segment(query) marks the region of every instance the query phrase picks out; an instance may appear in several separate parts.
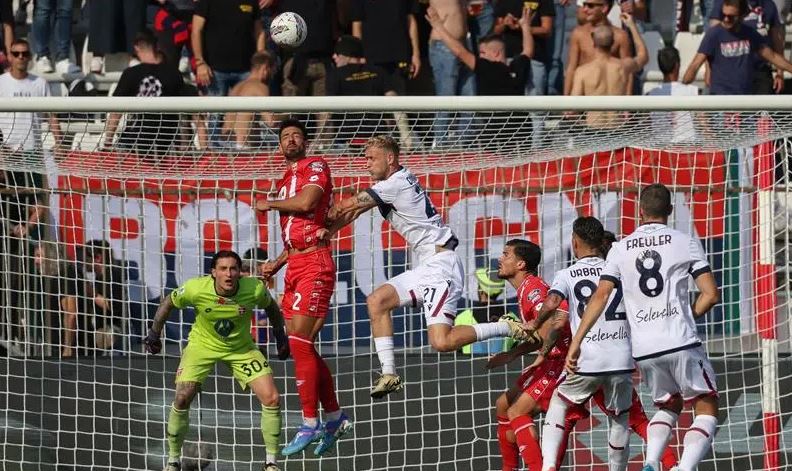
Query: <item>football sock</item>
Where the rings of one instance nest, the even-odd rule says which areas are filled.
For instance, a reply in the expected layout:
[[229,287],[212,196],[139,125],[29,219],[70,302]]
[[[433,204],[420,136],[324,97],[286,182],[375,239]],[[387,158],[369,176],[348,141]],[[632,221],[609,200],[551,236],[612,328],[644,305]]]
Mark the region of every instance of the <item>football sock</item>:
[[318,397],[319,367],[313,342],[309,339],[293,334],[289,336],[289,343],[292,357],[294,358],[295,368],[295,376],[304,419],[307,425],[309,420],[314,419],[314,427],[318,421]]
[[535,427],[533,418],[527,415],[521,415],[511,420],[511,427],[515,434],[519,451],[524,463],[526,464],[530,471],[541,470],[542,466],[542,458],[540,446],[536,438]]
[[476,334],[477,341],[486,340],[495,337],[506,337],[509,333],[509,326],[504,322],[488,322],[484,323],[480,323],[472,326]]
[[684,449],[679,464],[680,470],[694,470],[710,450],[715,434],[718,423],[717,417],[709,415],[697,415],[690,428],[685,435],[684,440]]
[[[261,416],[261,429],[267,456],[267,463],[275,463],[274,458],[280,451],[279,445],[281,429],[281,415],[280,406],[269,406],[263,405]],[[272,454],[273,460],[269,459]]]
[[541,453],[543,457],[543,464],[542,469],[547,470],[556,467],[560,446],[565,437],[565,419],[568,406],[566,402],[554,395],[551,400],[545,417],[541,440]]
[[502,459],[502,471],[513,471],[519,468],[519,451],[516,442],[512,442],[508,440],[507,435],[508,431],[511,430],[510,422],[507,417],[499,416],[497,418],[497,436]]
[[647,442],[645,460],[645,464],[650,464],[655,470],[659,469],[659,461],[660,457],[667,446],[678,418],[678,414],[666,409],[660,409],[652,418],[647,429]]
[[608,453],[609,471],[626,471],[629,457],[629,414],[623,413],[614,417],[610,417],[610,431],[608,443]]
[[393,348],[393,336],[388,336],[386,337],[380,337],[374,338],[375,347],[381,366],[383,374],[396,374],[395,365],[395,360]]
[[167,437],[169,453],[168,454],[168,462],[176,462],[180,461],[182,447],[184,440],[189,428],[189,409],[183,410],[177,409],[172,405],[169,415],[167,427]]

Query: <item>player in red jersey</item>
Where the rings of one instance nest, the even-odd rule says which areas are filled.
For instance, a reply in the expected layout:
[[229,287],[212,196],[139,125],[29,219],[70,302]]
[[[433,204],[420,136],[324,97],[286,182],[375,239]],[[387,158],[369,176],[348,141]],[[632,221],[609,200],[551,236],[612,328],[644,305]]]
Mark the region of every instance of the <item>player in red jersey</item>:
[[[541,471],[542,457],[533,415],[547,410],[550,399],[564,367],[567,346],[571,340],[571,333],[567,322],[566,330],[562,330],[560,339],[545,339],[545,345],[550,340],[550,349],[542,347],[535,363],[524,369],[515,386],[501,395],[495,403],[498,423],[498,439],[503,460],[503,471],[511,471],[518,468],[518,451],[530,471]],[[541,257],[541,249],[535,244],[526,240],[513,239],[508,241],[499,260],[498,277],[508,281],[517,289],[521,316],[524,324],[534,320],[549,289],[548,285],[536,274]],[[589,416],[584,408],[570,410],[564,430],[569,434],[577,420]],[[530,348],[530,344],[522,344],[504,355],[513,360],[527,351],[521,347]],[[558,322],[563,323],[566,314],[561,307],[558,311]],[[558,463],[563,459],[565,448],[558,453]]]
[[[303,415],[303,423],[292,440],[281,452],[287,456],[301,451],[313,442],[320,441],[313,453],[320,455],[330,449],[337,439],[352,428],[352,421],[340,410],[330,370],[315,348],[314,342],[324,323],[334,288],[336,269],[328,242],[317,239],[316,231],[324,226],[332,200],[332,179],[327,161],[319,157],[306,157],[308,136],[306,128],[299,120],[287,119],[281,123],[279,131],[280,149],[286,159],[287,169],[283,177],[277,184],[278,196],[276,200],[258,199],[255,206],[259,211],[277,210],[280,214],[280,222],[285,250],[275,261],[267,263],[260,276],[271,277],[287,263],[282,311],[287,323],[291,353],[295,362],[295,374]],[[318,408],[320,401],[325,414],[325,425],[319,423]]]

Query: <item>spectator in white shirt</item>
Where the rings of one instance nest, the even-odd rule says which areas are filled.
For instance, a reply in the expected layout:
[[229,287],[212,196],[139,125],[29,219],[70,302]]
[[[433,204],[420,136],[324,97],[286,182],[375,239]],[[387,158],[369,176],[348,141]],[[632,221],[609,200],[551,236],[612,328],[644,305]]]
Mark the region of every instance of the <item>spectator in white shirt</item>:
[[[679,81],[680,65],[680,58],[679,51],[673,47],[666,47],[658,51],[657,57],[658,65],[663,75],[663,83],[646,94],[650,96],[695,96],[699,95],[699,88],[693,85],[684,84]],[[695,133],[692,114],[687,111],[681,112],[652,112],[653,130],[653,136],[660,136],[667,144],[669,136],[672,143],[692,142],[695,138]]]

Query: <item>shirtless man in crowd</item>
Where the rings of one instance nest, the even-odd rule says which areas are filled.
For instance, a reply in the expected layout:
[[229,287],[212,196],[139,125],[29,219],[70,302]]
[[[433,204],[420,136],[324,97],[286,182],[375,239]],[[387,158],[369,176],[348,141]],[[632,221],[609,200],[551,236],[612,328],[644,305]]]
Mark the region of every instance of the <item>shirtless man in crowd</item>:
[[[591,36],[594,47],[593,55],[590,61],[576,69],[573,78],[573,84],[570,96],[594,96],[627,95],[629,91],[630,79],[634,73],[642,69],[648,61],[647,49],[631,15],[623,13],[621,19],[628,27],[637,51],[636,57],[614,58],[611,53],[615,40],[612,27],[603,25],[595,27]],[[588,112],[586,122],[589,126],[603,128],[610,128],[618,126],[621,121],[616,112]]]
[[[261,123],[257,125],[255,118],[256,113],[250,112],[230,112],[225,115],[223,129],[237,149],[254,148],[262,144],[262,138],[260,126],[275,128],[275,120],[272,113],[261,112]],[[250,75],[244,80],[235,85],[229,92],[229,96],[247,96],[264,97],[271,96],[268,84],[270,78],[278,71],[274,56],[266,51],[261,51],[254,54],[251,59]]]
[[570,35],[569,44],[569,50],[564,81],[564,95],[570,95],[572,89],[573,79],[577,68],[593,60],[596,54],[596,50],[592,36],[595,28],[599,26],[605,26],[611,30],[613,37],[610,53],[614,57],[624,59],[631,55],[629,40],[626,32],[610,24],[607,18],[608,13],[614,0],[586,0],[582,5],[584,23],[574,29]]

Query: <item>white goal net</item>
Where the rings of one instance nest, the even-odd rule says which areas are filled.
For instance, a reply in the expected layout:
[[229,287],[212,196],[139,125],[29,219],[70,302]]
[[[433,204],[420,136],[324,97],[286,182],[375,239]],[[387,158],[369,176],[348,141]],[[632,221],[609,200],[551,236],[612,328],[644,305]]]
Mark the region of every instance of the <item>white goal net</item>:
[[[271,191],[286,167],[277,147],[277,121],[288,115],[302,117],[309,126],[311,155],[323,155],[330,164],[337,199],[348,197],[371,184],[361,152],[366,139],[374,134],[392,134],[402,144],[403,164],[415,173],[458,238],[467,277],[462,310],[474,306],[494,315],[517,308],[512,287],[483,307],[477,295],[476,268],[493,269],[507,239],[528,238],[543,247],[541,275],[547,280],[571,262],[571,226],[576,216],[594,215],[621,239],[638,225],[637,194],[641,187],[659,181],[674,191],[674,210],[670,224],[701,239],[721,289],[722,302],[698,323],[716,371],[721,398],[720,429],[702,470],[786,469],[792,465],[792,364],[790,360],[790,157],[792,153],[792,102],[752,97],[470,98],[385,98],[345,99],[10,99],[0,102],[0,376],[0,470],[161,470],[166,454],[165,429],[179,356],[196,313],[176,310],[165,327],[165,354],[146,356],[141,342],[161,297],[191,277],[206,273],[210,255],[220,249],[236,249],[254,272],[257,262],[282,251],[277,215],[256,213],[254,198]],[[422,313],[408,309],[393,312],[398,366],[406,389],[378,402],[368,396],[378,365],[372,346],[365,296],[386,279],[411,267],[407,245],[374,210],[340,232],[333,246],[338,271],[335,295],[318,345],[335,376],[341,405],[356,423],[352,436],[339,441],[336,452],[320,459],[308,452],[283,460],[286,470],[501,470],[496,434],[494,399],[517,380],[520,365],[488,371],[485,358],[503,348],[503,341],[474,345],[470,352],[437,354],[428,345]],[[211,451],[204,464],[213,470],[259,470],[264,460],[256,398],[240,390],[227,369],[219,365],[192,406],[186,459],[198,449]],[[593,406],[591,418],[580,422],[571,438],[565,465],[574,470],[607,470],[607,431],[603,413]],[[302,419],[291,362],[272,361],[285,417],[283,439],[290,438]],[[631,469],[639,469],[644,442],[633,433]],[[640,388],[647,415],[655,412],[646,388]],[[679,456],[682,434],[675,434],[670,449]],[[679,421],[683,432],[693,420],[688,411]],[[261,342],[269,341],[266,327],[256,330]],[[276,279],[273,294],[281,294],[284,280]]]

